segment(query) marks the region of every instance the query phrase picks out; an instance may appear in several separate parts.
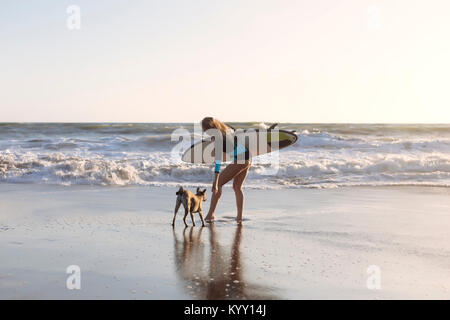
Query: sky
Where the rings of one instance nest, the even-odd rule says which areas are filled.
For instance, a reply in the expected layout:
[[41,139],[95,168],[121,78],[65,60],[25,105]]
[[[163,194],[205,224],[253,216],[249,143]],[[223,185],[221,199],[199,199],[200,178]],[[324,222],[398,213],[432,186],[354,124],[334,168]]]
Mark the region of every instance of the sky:
[[[147,1],[111,0],[32,1],[2,0],[0,4],[0,122],[197,122],[207,115],[226,121],[250,121],[328,123],[450,123],[450,2],[446,0],[326,0],[291,1],[243,0]],[[68,9],[72,4],[79,8],[79,17]]]

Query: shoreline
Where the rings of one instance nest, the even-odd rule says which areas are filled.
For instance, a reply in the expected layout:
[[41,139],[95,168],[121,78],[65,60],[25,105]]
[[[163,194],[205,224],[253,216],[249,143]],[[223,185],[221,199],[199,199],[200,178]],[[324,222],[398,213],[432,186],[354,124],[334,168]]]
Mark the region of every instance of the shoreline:
[[[355,187],[328,189],[245,190],[246,200],[243,226],[239,227],[235,222],[234,194],[226,188],[218,207],[214,226],[183,228],[180,209],[175,230],[171,226],[176,189],[172,188],[131,186],[123,187],[73,186],[69,187],[25,184],[0,184],[0,235],[3,245],[0,249],[0,298],[5,299],[380,299],[448,299],[450,286],[450,240],[446,227],[450,222],[450,189],[427,187]],[[66,267],[77,264],[81,270],[81,290],[68,290]],[[367,289],[367,267],[378,264],[381,271],[381,290]],[[204,207],[205,212],[209,206],[210,190]]]

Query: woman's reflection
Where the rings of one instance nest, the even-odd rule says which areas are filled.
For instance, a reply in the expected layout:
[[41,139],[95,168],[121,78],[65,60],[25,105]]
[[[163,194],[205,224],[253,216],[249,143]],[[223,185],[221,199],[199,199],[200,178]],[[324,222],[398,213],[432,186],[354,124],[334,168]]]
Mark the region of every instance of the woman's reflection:
[[209,247],[202,242],[202,233],[205,228],[199,228],[187,227],[182,231],[182,240],[180,240],[174,228],[174,244],[175,260],[177,271],[181,278],[185,281],[187,289],[192,296],[197,299],[275,299],[276,297],[269,294],[267,288],[254,284],[248,283],[244,277],[244,270],[241,261],[241,255],[240,246],[242,235],[242,225],[237,225],[231,246],[227,247],[218,242],[216,230],[214,224],[211,224],[209,228]]

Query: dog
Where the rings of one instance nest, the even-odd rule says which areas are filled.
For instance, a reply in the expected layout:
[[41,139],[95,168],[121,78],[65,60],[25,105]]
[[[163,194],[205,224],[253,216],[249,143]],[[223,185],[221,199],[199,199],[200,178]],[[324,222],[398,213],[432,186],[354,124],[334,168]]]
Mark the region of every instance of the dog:
[[183,220],[186,227],[188,226],[186,219],[189,212],[193,225],[195,226],[194,216],[193,214],[198,212],[202,222],[202,226],[205,227],[204,219],[202,213],[202,202],[206,201],[206,189],[202,190],[197,187],[196,194],[186,189],[181,186],[176,193],[177,197],[176,201],[176,205],[173,219],[172,226],[175,226],[175,221],[177,213],[181,204],[183,204],[185,210],[185,214]]

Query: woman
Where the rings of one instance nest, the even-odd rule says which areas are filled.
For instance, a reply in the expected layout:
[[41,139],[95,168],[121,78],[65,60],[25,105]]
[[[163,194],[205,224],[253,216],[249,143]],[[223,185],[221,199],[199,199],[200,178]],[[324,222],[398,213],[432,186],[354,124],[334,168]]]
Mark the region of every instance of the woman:
[[[249,152],[245,147],[238,145],[236,137],[232,139],[233,147],[231,153],[233,160],[233,162],[228,165],[220,173],[221,161],[216,156],[215,165],[215,173],[212,188],[212,196],[209,211],[206,217],[206,222],[212,222],[214,219],[214,213],[218,202],[222,194],[222,186],[233,179],[233,188],[236,197],[237,213],[237,222],[240,224],[242,220],[244,201],[242,186],[247,176],[251,164]],[[229,137],[232,137],[233,128],[216,119],[210,117],[206,117],[201,122],[203,131],[207,132],[207,130],[218,130],[224,139],[223,144],[223,151],[226,152],[230,149],[225,146],[230,143]],[[228,136],[228,141],[226,140]]]

